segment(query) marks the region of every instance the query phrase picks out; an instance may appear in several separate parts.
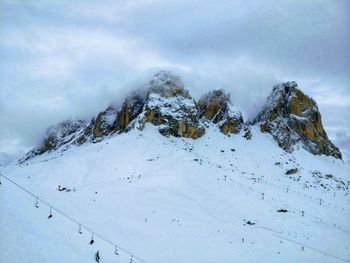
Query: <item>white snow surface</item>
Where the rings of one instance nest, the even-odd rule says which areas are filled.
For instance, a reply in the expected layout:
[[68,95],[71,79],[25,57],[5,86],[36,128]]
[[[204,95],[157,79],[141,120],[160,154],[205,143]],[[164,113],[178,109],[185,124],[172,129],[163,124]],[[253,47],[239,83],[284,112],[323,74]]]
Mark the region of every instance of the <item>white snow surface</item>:
[[242,114],[240,110],[229,102],[227,103],[228,107],[228,113],[229,117],[231,117],[237,119],[242,118]]
[[[228,136],[221,134],[215,125],[209,125],[204,136],[196,140],[161,136],[153,125],[147,124],[143,131],[134,129],[127,133],[116,135],[97,143],[88,143],[81,146],[73,146],[64,151],[56,151],[38,156],[21,165],[14,164],[1,168],[1,173],[99,234],[133,253],[147,262],[187,263],[228,262],[350,262],[350,200],[348,192],[349,165],[330,157],[313,155],[301,149],[289,154],[280,149],[269,134],[260,133],[256,127],[252,127],[253,138],[247,141],[241,134]],[[89,245],[91,234],[83,228],[83,234],[78,234],[78,225],[68,220],[54,210],[52,219],[48,219],[49,207],[39,201],[39,208],[34,207],[35,199],[3,178],[0,178],[0,262],[95,262],[94,253],[99,250],[102,262],[130,262],[130,256],[120,251],[119,255],[114,255],[114,247],[95,235],[93,245]],[[285,175],[286,170],[298,167],[297,174]],[[59,185],[73,190],[69,192],[56,190]],[[276,212],[285,208],[288,212]],[[247,220],[256,224],[248,225]]]

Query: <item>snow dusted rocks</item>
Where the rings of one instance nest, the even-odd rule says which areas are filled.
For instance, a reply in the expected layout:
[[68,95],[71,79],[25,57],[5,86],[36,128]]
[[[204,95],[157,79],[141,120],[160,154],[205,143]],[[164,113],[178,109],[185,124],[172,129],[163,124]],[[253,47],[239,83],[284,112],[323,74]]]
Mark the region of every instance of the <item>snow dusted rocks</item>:
[[144,110],[143,116],[140,121],[141,130],[146,122],[147,122],[160,127],[159,131],[162,135],[169,136],[183,137],[196,139],[202,136],[205,132],[205,128],[200,122],[200,118],[198,108],[195,101],[191,97],[188,92],[184,87],[180,78],[165,71],[160,71],[150,83],[149,92]]
[[69,144],[79,139],[79,137],[83,135],[84,129],[88,126],[88,122],[81,120],[66,120],[56,125],[51,126],[47,130],[44,138],[40,146],[35,148],[28,152],[24,158],[19,161],[22,162],[48,151],[57,149],[62,146]]
[[115,130],[119,132],[125,132],[132,128],[134,124],[136,119],[142,112],[144,108],[146,98],[145,97],[143,93],[139,92],[134,92],[134,93],[127,97],[124,102],[120,110],[117,112],[115,124]]
[[117,109],[111,106],[107,108],[104,112],[99,113],[94,123],[94,132],[93,134],[95,138],[102,137],[110,134],[116,132],[121,133],[129,130],[133,125],[135,120],[140,114],[143,110],[145,103],[145,96],[140,92],[134,92],[126,98],[123,103],[119,109]]
[[198,102],[198,104],[202,117],[218,125],[220,129],[224,134],[233,133],[238,134],[243,126],[243,120],[242,115],[240,111],[234,108],[230,101],[230,96],[222,90],[214,90],[204,95]]
[[93,134],[94,137],[97,138],[105,136],[111,133],[115,129],[116,123],[116,110],[111,107],[109,107],[104,111],[99,113],[94,123]]
[[[78,120],[69,120],[49,128],[41,146],[30,151],[22,162],[36,155],[60,148],[64,149],[72,144],[79,145],[89,142],[95,143],[110,135],[126,132],[135,127],[143,131],[146,123],[150,123],[158,127],[159,132],[163,135],[196,139],[204,135],[206,123],[210,122],[215,124],[223,134],[238,134],[243,130],[244,137],[248,140],[252,139],[252,133],[248,124],[244,124],[241,112],[232,105],[229,95],[222,90],[215,90],[207,93],[196,102],[185,88],[180,77],[168,71],[159,71],[148,83],[143,90],[136,91],[127,96],[122,104],[110,106],[90,121]],[[291,152],[300,146],[314,154],[323,154],[341,158],[341,154],[338,148],[332,144],[323,128],[320,114],[315,101],[304,94],[299,90],[295,82],[287,82],[274,87],[272,93],[268,98],[265,106],[252,123],[254,125],[260,125],[261,131],[270,133],[279,145],[287,152]]]
[[73,141],[78,138],[79,134],[87,124],[87,122],[83,120],[66,120],[56,125],[52,126],[47,130],[45,139],[43,141],[42,145],[38,149],[41,153],[52,149],[56,149],[62,145],[66,144]]
[[287,82],[275,86],[267,99],[265,106],[255,119],[252,124],[259,124],[261,131],[270,133],[278,144],[287,152],[292,152],[296,147],[300,146],[314,154],[323,154],[333,156],[341,159],[341,154],[339,150],[328,138],[321,121],[321,116],[316,103],[313,99],[309,97],[299,90],[296,82]]

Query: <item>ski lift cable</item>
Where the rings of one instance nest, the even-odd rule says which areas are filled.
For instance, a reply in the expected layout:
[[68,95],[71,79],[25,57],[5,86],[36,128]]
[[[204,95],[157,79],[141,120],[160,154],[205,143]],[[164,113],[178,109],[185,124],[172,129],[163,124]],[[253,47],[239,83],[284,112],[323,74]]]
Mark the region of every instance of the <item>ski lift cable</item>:
[[93,236],[97,237],[107,243],[114,247],[117,246],[119,250],[131,256],[135,259],[139,261],[139,262],[146,263],[146,261],[132,253],[128,250],[124,248],[100,234],[93,230],[89,227],[83,224],[79,221],[72,217],[43,199],[39,197],[30,191],[26,189],[14,181],[7,177],[2,174],[0,174],[1,178],[2,177],[25,192],[33,197],[41,203],[49,207],[50,207],[51,211],[54,211],[59,214],[66,218],[72,222],[79,225],[82,229],[84,229],[89,232],[93,233]]

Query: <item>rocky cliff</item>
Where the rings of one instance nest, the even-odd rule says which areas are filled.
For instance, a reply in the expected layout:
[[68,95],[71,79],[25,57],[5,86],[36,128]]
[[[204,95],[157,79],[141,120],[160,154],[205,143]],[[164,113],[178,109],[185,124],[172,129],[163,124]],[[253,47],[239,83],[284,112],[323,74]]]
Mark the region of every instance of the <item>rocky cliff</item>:
[[198,102],[199,107],[201,116],[206,119],[218,125],[220,129],[224,134],[233,133],[238,134],[243,126],[243,120],[241,112],[233,107],[231,103],[229,94],[227,94],[222,90],[216,90],[209,92],[200,98]]
[[156,126],[159,126],[159,131],[162,135],[191,138],[195,139],[201,137],[205,131],[204,127],[200,122],[200,118],[196,102],[191,97],[179,77],[166,71],[161,71],[156,74],[149,84],[145,105],[143,109],[143,113],[140,115],[138,128],[143,129],[145,123],[151,123]]
[[296,148],[301,147],[314,154],[323,154],[333,156],[336,158],[342,158],[341,154],[339,150],[329,139],[323,127],[320,113],[315,101],[306,95],[300,90],[295,82],[288,82],[275,86],[269,96],[263,109],[254,120],[252,124],[259,124],[262,132],[267,132],[271,134],[280,147],[288,152],[292,152]]
[[65,145],[68,145],[76,141],[84,134],[84,130],[89,126],[88,122],[84,120],[67,120],[55,125],[48,128],[44,137],[40,145],[28,152],[24,158],[20,161],[25,161],[35,156],[35,155],[39,155],[44,153],[48,151],[55,150]]
[[301,147],[314,154],[323,154],[341,158],[341,154],[339,150],[328,138],[321,121],[321,116],[315,101],[299,90],[295,82],[288,82],[275,86],[264,107],[251,124],[244,123],[241,112],[232,105],[230,95],[221,90],[216,90],[206,93],[198,101],[194,100],[184,86],[180,77],[167,71],[159,71],[146,85],[144,89],[131,93],[121,105],[111,105],[90,121],[80,120],[66,121],[49,128],[41,145],[29,152],[23,161],[42,153],[71,145],[79,145],[89,142],[93,143],[98,142],[108,136],[128,131],[133,128],[144,129],[146,123],[150,123],[158,127],[159,132],[165,136],[172,136],[196,139],[204,135],[207,122],[217,126],[220,131],[225,134],[237,134],[242,131],[245,138],[249,140],[253,137],[249,125],[259,125],[262,132],[266,132],[271,134],[280,147],[290,153],[296,148]]

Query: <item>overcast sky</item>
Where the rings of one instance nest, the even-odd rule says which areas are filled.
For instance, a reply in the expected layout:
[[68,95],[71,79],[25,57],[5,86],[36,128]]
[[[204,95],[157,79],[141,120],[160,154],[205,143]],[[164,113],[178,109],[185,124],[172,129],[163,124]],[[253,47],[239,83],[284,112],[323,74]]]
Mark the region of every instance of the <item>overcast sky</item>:
[[301,89],[316,100],[320,108],[326,130],[343,152],[350,151],[350,16],[350,1],[326,0],[261,1],[231,0],[214,1],[194,0],[114,1],[14,0],[0,0],[0,153],[2,160],[18,156],[37,144],[46,128],[64,119],[79,117],[89,118],[106,107],[110,102],[124,96],[129,88],[139,81],[140,77],[161,68],[173,68],[183,75],[186,86],[196,96],[210,89],[223,88],[231,92],[232,101],[241,109],[246,119],[254,116],[264,102],[273,85],[282,81],[295,80]]

